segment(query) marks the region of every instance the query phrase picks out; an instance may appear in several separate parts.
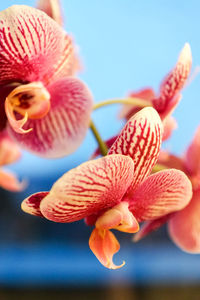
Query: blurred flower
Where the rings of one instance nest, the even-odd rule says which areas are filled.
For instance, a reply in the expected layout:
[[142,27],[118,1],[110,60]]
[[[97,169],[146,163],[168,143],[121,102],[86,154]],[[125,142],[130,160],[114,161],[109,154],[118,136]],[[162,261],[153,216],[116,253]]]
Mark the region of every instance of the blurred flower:
[[156,111],[152,108],[145,108],[132,117],[128,122],[111,148],[107,156],[94,160],[89,161],[70,171],[63,175],[53,186],[49,192],[42,192],[34,194],[25,199],[22,204],[22,209],[26,212],[34,215],[41,216],[56,222],[72,222],[80,220],[84,218],[87,225],[96,225],[89,239],[89,245],[92,251],[103,265],[108,268],[115,269],[121,267],[124,263],[118,267],[112,262],[113,255],[119,250],[120,246],[116,238],[109,229],[116,229],[123,232],[134,233],[139,229],[138,222],[155,219],[175,211],[181,209],[187,205],[192,195],[191,184],[185,174],[178,170],[166,170],[147,177],[157,160],[160,149],[162,133],[162,123]]
[[169,168],[176,168],[185,172],[191,181],[193,189],[193,196],[189,204],[183,209],[178,212],[169,215],[164,218],[156,219],[150,222],[145,222],[141,230],[135,237],[136,241],[140,239],[152,231],[158,228],[162,225],[168,221],[169,234],[174,243],[183,250],[192,253],[200,253],[200,126],[199,126],[192,142],[188,148],[184,157],[180,158],[174,155],[170,154],[166,152],[161,152],[159,159],[159,163]]
[[77,65],[77,59],[74,53],[74,48],[70,37],[55,21],[50,18],[42,11],[26,6],[20,6],[16,5],[0,12],[0,75],[1,101],[0,112],[1,116],[0,129],[4,129],[7,125],[9,132],[20,145],[28,150],[45,157],[60,157],[71,153],[80,145],[86,133],[90,120],[90,115],[92,108],[92,97],[87,87],[79,80],[73,77],[76,71]]
[[[12,163],[18,160],[21,156],[20,150],[17,146],[11,139],[5,130],[0,132],[0,167],[7,165]],[[25,183],[23,182],[19,182],[14,174],[9,171],[0,168],[0,187],[10,191],[20,191],[25,187]]]
[[[137,98],[142,100],[149,101],[149,105],[154,107],[156,109],[164,123],[164,131],[163,140],[169,138],[172,132],[177,126],[175,119],[171,115],[171,114],[179,102],[181,98],[180,91],[184,86],[188,78],[191,68],[192,60],[192,56],[190,47],[188,43],[186,43],[180,54],[177,62],[175,66],[172,70],[166,77],[161,84],[159,94],[157,98],[155,94],[151,88],[147,88],[143,89],[138,92],[134,92],[130,94],[130,98],[131,97]],[[141,109],[140,107],[129,105],[123,105],[122,109],[120,113],[120,118],[124,118],[127,120],[135,113]]]

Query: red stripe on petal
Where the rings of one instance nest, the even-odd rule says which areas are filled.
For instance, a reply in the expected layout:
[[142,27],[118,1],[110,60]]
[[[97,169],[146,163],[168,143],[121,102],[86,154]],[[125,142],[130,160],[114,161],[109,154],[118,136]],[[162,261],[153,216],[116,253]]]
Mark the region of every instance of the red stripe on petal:
[[[184,86],[188,78],[191,68],[192,60],[192,56],[190,46],[187,42],[181,52],[176,65],[173,70],[169,73],[162,83],[160,89],[160,94],[159,98],[155,99],[154,98],[153,104],[156,110],[160,113],[164,113],[171,101]],[[173,104],[176,105],[176,103]]]
[[71,37],[67,35],[62,28],[42,11],[27,6],[19,5],[15,5],[1,12],[0,13],[0,33],[1,37],[0,42],[0,82],[9,81],[17,81],[22,82],[41,81],[44,83],[48,82],[53,79],[55,74],[57,79],[74,73],[73,66],[75,58]]
[[133,160],[134,164],[134,177],[132,185],[132,191],[150,172],[152,168],[156,162],[159,154],[161,144],[162,134],[162,124],[160,118],[155,109],[149,107],[145,108],[132,117],[127,123],[117,139],[111,148],[108,154],[121,154],[130,156]]
[[191,199],[192,195],[192,189],[191,182],[183,172],[175,169],[171,169],[158,172],[155,174],[150,176],[136,189],[129,202],[130,206],[129,207],[130,210],[139,222],[149,220],[153,220],[155,219],[184,208],[188,204]]
[[41,211],[44,216],[52,221],[61,222],[71,222],[76,221],[91,215],[100,213],[102,210],[110,208],[120,202],[127,189],[131,183],[133,175],[134,166],[132,160],[128,157],[120,155],[111,155],[93,161],[89,161],[68,172],[59,179],[53,186],[48,196],[41,202]]
[[83,140],[89,126],[92,107],[92,97],[87,87],[78,79],[69,77],[58,81],[51,85],[48,89],[51,96],[51,107],[49,113],[41,119],[34,120],[30,120],[25,124],[23,128],[26,129],[32,128],[32,131],[23,135],[15,133],[10,127],[10,132],[19,144],[26,149],[44,157],[54,158],[64,156],[69,154],[76,150]]
[[200,190],[198,190],[193,192],[193,196],[191,201],[187,207],[182,210],[178,212],[170,219],[169,224],[169,232],[170,236],[176,245],[186,252],[193,253],[200,253]]
[[43,217],[43,216],[40,210],[40,204],[43,199],[47,196],[49,192],[40,192],[38,193],[32,194],[32,195],[28,197],[24,200],[23,201],[21,205],[21,209],[25,212],[33,215]]

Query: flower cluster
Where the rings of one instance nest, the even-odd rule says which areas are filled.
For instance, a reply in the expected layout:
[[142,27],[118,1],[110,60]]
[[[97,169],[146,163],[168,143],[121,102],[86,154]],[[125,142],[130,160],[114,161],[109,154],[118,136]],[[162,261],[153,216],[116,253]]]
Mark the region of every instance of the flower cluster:
[[[102,140],[91,119],[92,110],[96,108],[93,104],[92,95],[88,87],[76,76],[81,65],[71,37],[62,27],[63,21],[59,1],[39,0],[37,8],[16,5],[0,12],[0,82],[1,93],[0,150],[0,164],[5,165],[15,161],[20,155],[19,148],[25,149],[46,158],[56,158],[70,154],[77,149],[83,140],[89,127],[93,132],[99,146],[92,158],[100,154],[104,157],[90,160],[67,172],[55,182],[50,190],[36,193],[26,198],[22,203],[22,209],[27,213],[45,218],[54,222],[67,223],[84,219],[86,224],[94,227],[89,240],[89,247],[100,262],[107,268],[115,269],[123,266],[124,262],[118,266],[113,263],[113,256],[120,249],[120,244],[111,230],[116,230],[131,234],[136,233],[133,239],[138,240],[168,221],[170,235],[175,243],[185,251],[200,253],[200,225],[199,221],[200,211],[200,128],[199,128],[183,159],[161,150],[162,141],[169,138],[177,123],[171,115],[181,99],[181,92],[187,81],[191,70],[192,58],[190,46],[186,43],[173,70],[168,74],[161,84],[158,96],[149,87],[132,93],[126,99],[105,101],[97,106],[120,102],[124,105],[119,115],[126,120],[126,124],[119,134],[106,142]],[[0,185],[4,188],[15,191],[21,190],[25,185],[17,181],[14,175],[0,171]],[[140,222],[144,223],[140,230]]]

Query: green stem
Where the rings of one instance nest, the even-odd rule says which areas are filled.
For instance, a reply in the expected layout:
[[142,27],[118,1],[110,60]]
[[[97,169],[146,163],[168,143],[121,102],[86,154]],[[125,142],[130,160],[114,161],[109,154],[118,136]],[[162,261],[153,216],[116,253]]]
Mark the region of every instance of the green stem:
[[148,106],[152,106],[151,102],[140,98],[136,98],[128,97],[130,98],[120,99],[113,99],[107,100],[97,103],[93,106],[93,110],[95,110],[101,108],[101,107],[113,104],[121,103],[122,104],[127,104],[137,106],[143,108]]
[[108,149],[106,145],[102,139],[97,129],[92,120],[91,120],[90,124],[90,128],[99,146],[100,151],[102,155],[102,156],[106,156],[108,151]]

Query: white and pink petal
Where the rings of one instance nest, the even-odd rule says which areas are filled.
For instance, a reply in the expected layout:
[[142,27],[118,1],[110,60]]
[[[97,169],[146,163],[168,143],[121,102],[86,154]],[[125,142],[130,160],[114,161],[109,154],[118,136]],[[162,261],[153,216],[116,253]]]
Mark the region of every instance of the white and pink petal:
[[40,10],[22,5],[14,5],[0,12],[0,83],[5,82],[23,82],[42,81],[45,85],[49,82],[56,79],[74,74],[73,66],[75,60],[74,51],[71,39],[61,27],[53,20]]
[[137,185],[141,183],[144,179],[151,171],[158,158],[159,153],[162,139],[162,132],[163,128],[162,123],[158,114],[155,109],[149,107],[141,110],[137,113],[128,121],[109,151],[108,154],[121,154],[129,156],[133,159],[134,164],[135,168],[133,181],[131,187],[131,191],[133,192]]
[[121,200],[132,181],[134,168],[134,164],[130,158],[122,155],[111,155],[99,159],[87,162],[74,169],[71,170],[65,174],[55,183],[47,196],[42,201],[40,207],[41,213],[48,219],[57,222],[73,222],[87,217],[91,215],[101,214],[104,211],[118,204]]
[[43,216],[40,210],[40,205],[42,200],[47,196],[49,192],[40,192],[33,194],[22,201],[21,208],[23,211],[32,215],[43,217]]
[[[158,172],[148,177],[135,191],[133,195],[130,195],[129,202],[129,209],[135,217],[139,222],[145,221],[154,220],[161,217],[182,209],[188,204],[192,197],[192,186],[190,181],[185,174],[181,171],[173,169]],[[128,195],[126,195],[126,201],[128,201]]]
[[[171,102],[184,86],[187,80],[190,73],[192,62],[192,56],[190,46],[187,42],[183,48],[180,54],[177,62],[175,66],[172,70],[166,77],[163,81],[160,87],[160,93],[159,97],[153,100],[153,105],[156,110],[160,113],[163,114],[167,110],[169,105],[171,106]],[[174,106],[177,105],[177,101],[175,101]],[[172,110],[172,106],[170,109]]]

